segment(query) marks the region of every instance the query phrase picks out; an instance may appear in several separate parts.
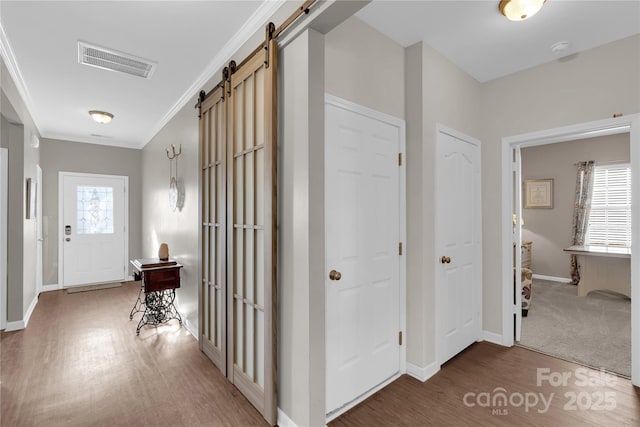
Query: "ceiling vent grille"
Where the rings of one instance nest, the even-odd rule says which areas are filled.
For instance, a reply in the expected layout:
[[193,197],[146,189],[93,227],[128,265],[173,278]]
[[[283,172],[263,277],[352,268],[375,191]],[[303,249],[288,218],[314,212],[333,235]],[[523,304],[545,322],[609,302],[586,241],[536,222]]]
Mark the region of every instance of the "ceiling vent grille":
[[84,42],[78,40],[78,60],[80,64],[127,74],[149,79],[153,74],[157,65],[155,62],[114,50],[104,48]]

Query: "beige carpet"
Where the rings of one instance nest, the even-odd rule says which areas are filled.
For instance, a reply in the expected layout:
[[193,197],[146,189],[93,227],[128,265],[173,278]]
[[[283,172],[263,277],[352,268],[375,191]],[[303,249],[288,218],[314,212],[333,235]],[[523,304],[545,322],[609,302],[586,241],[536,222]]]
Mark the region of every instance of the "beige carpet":
[[70,294],[74,293],[90,291],[106,289],[113,288],[121,287],[123,283],[119,282],[115,282],[111,283],[99,284],[92,285],[71,287],[67,289],[67,293]]
[[597,291],[585,297],[578,297],[576,287],[572,285],[534,279],[532,289],[532,298],[528,316],[523,319],[520,345],[557,357],[616,373],[627,377],[631,376],[631,347],[630,340],[631,334],[630,299],[615,294]]

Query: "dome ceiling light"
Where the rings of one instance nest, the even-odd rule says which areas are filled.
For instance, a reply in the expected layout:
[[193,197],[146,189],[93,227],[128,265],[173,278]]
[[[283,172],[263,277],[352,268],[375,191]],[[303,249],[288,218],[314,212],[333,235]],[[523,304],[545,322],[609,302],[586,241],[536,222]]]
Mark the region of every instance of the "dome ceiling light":
[[520,21],[525,20],[536,14],[542,7],[546,0],[501,0],[499,4],[499,9],[501,13],[511,21]]

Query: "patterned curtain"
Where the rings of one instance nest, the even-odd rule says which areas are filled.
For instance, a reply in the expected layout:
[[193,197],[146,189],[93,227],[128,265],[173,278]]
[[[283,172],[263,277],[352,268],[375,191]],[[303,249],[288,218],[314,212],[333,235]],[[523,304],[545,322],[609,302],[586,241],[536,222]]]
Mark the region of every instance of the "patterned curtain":
[[[585,240],[587,229],[593,186],[593,173],[595,161],[587,161],[577,163],[577,176],[572,229],[572,245],[583,245]],[[577,285],[580,280],[580,273],[576,255],[571,255],[570,270],[572,284]]]

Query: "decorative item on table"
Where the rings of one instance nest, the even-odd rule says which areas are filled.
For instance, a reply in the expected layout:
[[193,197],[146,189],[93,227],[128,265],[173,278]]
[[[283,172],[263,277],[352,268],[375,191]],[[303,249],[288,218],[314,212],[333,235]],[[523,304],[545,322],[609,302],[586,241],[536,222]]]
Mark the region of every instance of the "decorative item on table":
[[158,253],[158,258],[162,261],[168,261],[169,257],[169,249],[167,244],[163,242],[160,246]]

